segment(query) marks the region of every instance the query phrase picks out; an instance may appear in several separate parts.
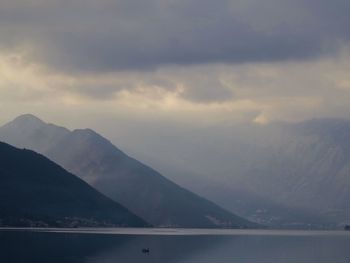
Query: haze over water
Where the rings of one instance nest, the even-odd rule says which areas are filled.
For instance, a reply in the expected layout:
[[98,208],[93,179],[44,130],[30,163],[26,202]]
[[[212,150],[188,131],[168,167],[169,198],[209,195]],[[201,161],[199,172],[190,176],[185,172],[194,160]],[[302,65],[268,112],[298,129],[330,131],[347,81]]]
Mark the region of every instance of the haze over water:
[[[285,231],[253,230],[170,230],[155,229],[151,230],[123,229],[56,230],[8,230],[2,229],[0,233],[0,261],[10,263],[69,262],[105,263],[114,262],[147,262],[151,263],[166,262],[193,263],[197,262],[206,263],[212,262],[221,263],[235,262],[264,263],[277,262],[292,263],[348,263],[350,258],[350,233],[338,231]],[[142,248],[149,248],[150,253],[142,253]]]

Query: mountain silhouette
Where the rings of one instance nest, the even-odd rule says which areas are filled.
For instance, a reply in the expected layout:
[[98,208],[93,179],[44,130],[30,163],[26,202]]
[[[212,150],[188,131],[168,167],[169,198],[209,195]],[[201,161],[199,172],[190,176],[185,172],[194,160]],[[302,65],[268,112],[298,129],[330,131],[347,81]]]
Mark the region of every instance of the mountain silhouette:
[[0,225],[5,226],[47,226],[66,227],[89,226],[118,226],[139,227],[148,225],[147,223],[127,210],[127,209],[103,195],[76,176],[64,170],[64,169],[47,158],[33,151],[23,149],[21,150],[7,144],[0,142]]

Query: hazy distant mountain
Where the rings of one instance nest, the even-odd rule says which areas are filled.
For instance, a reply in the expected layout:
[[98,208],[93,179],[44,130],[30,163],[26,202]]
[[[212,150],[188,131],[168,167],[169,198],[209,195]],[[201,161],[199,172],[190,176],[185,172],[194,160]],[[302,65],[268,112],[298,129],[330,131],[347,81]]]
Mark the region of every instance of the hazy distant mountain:
[[51,124],[47,124],[32,115],[24,115],[0,128],[0,139],[19,147],[27,147],[42,153],[71,172],[79,176],[106,195],[122,204],[136,214],[152,224],[158,226],[197,227],[246,227],[255,225],[235,215],[175,184],[151,168],[126,155],[107,140],[90,129],[71,131]]
[[249,192],[253,192],[268,200],[275,200],[278,196],[278,204],[295,209],[299,209],[317,214],[324,218],[328,218],[338,224],[344,223],[350,219],[350,122],[345,120],[325,119],[312,120],[296,124],[280,124],[274,139],[261,146],[264,151],[264,156],[253,155],[253,161],[249,169],[245,169],[240,175],[236,174],[232,183],[238,183]]
[[128,226],[138,227],[148,225],[143,220],[136,216],[120,205],[101,194],[79,178],[69,173],[62,168],[45,157],[30,150],[21,150],[4,143],[0,143],[0,226],[58,226],[62,227],[83,226]]
[[[340,223],[350,219],[350,207],[349,203],[350,197],[350,121],[345,120],[327,119],[319,119],[292,125],[284,125],[280,131],[284,134],[279,141],[270,146],[270,157],[256,169],[265,172],[265,177],[264,184],[259,185],[260,191],[269,191],[269,197],[275,196],[279,196],[280,202],[295,207],[306,208],[334,219]],[[250,181],[255,181],[259,173],[251,173]],[[271,187],[267,182],[276,182],[275,187]]]
[[[332,224],[343,224],[350,221],[350,121],[335,119],[316,119],[299,123],[289,124],[277,123],[260,126],[256,125],[233,127],[224,134],[217,136],[213,130],[195,133],[199,142],[208,141],[212,143],[185,143],[178,145],[176,151],[182,150],[183,155],[176,153],[182,157],[180,165],[173,162],[172,167],[163,166],[158,160],[158,164],[149,159],[148,161],[167,174],[172,179],[190,189],[212,200],[225,208],[246,218],[267,224],[284,227],[300,226],[304,228],[326,226]],[[177,160],[175,153],[171,152],[163,158],[171,160]],[[176,172],[179,167],[183,169],[182,173]],[[191,132],[188,137],[195,138]]]

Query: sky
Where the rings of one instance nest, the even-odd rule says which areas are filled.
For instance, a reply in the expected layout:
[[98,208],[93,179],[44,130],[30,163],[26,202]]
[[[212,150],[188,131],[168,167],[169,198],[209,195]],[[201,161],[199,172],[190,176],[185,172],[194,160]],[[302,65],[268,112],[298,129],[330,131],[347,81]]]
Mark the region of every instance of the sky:
[[110,136],[117,136],[116,132],[140,131],[139,136],[143,136],[142,130],[151,127],[153,136],[166,135],[166,130],[179,130],[202,127],[215,127],[219,130],[236,123],[253,123],[262,125],[277,121],[299,121],[307,119],[328,117],[347,118],[350,111],[350,15],[350,0],[215,0],[99,0],[1,0],[0,8],[0,125],[23,113],[32,113],[48,121],[72,128],[90,127]]

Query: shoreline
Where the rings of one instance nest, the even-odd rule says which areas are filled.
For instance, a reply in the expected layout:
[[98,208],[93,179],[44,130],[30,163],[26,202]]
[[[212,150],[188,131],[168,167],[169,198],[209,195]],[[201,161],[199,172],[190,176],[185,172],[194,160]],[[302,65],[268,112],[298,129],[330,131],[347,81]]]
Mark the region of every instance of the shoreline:
[[239,235],[248,236],[246,235],[255,236],[267,236],[265,235],[274,236],[318,236],[341,235],[347,236],[350,235],[350,231],[340,230],[302,230],[258,229],[200,229],[168,228],[41,228],[19,227],[0,227],[0,232],[32,232],[51,233],[74,234],[92,234],[115,235],[152,235],[185,236],[241,236]]

